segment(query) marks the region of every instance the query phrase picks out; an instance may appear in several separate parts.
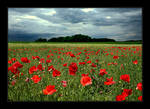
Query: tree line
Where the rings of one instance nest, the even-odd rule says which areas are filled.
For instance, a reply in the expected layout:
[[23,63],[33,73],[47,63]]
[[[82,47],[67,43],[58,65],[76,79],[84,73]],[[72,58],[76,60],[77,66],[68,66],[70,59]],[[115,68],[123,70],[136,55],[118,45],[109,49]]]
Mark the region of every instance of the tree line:
[[89,36],[88,35],[76,34],[77,35],[62,37],[56,37],[48,39],[49,40],[42,38],[38,38],[40,39],[35,40],[35,42],[117,42],[113,39],[103,38],[92,38]]

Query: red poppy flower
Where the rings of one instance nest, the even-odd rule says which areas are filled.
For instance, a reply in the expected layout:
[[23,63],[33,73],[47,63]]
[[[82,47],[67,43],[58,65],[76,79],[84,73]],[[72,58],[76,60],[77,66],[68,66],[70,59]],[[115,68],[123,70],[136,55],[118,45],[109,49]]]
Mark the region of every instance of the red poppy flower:
[[46,63],[51,63],[53,61],[51,60],[46,60]]
[[53,74],[52,72],[53,77],[60,76],[61,74],[61,72],[55,69],[54,71],[53,69]]
[[43,58],[41,58],[39,63],[45,63],[45,59]]
[[132,64],[138,64],[138,61],[136,60],[132,62],[134,63]]
[[12,61],[10,60],[7,62],[10,64],[12,64]]
[[84,62],[79,62],[79,65],[83,65],[87,63]]
[[100,69],[100,71],[99,75],[100,75],[104,76],[102,75],[107,74],[106,69]]
[[70,54],[71,57],[77,57],[73,54]]
[[142,91],[142,83],[138,83],[136,89]]
[[77,57],[77,59],[80,59],[80,57]]
[[97,64],[99,61],[97,58],[96,60]]
[[21,76],[23,76],[23,73],[21,73]]
[[85,58],[88,59],[89,59],[89,55],[88,57]]
[[40,59],[40,57],[39,56],[35,56],[35,58]]
[[13,74],[17,74],[18,73],[19,75],[20,71],[16,68],[18,67],[11,66],[9,68],[8,66],[8,71],[11,71]]
[[89,74],[82,74],[82,79],[81,77],[80,83],[84,86],[86,86],[92,84],[92,79],[87,75]]
[[32,56],[32,59],[36,59],[36,57]]
[[122,67],[124,69],[123,63],[122,65],[121,63],[120,69],[120,71]]
[[68,66],[67,65],[67,63],[63,64],[64,67]]
[[75,55],[79,55],[83,52],[80,52]]
[[43,94],[46,95],[51,95],[55,92],[56,92],[55,86],[53,85],[49,85],[45,87],[47,88],[45,89],[43,89]]
[[54,56],[54,54],[51,54],[51,56]]
[[42,70],[42,64],[40,64],[37,66],[37,70],[43,71]]
[[11,61],[16,61],[16,58],[12,58]]
[[142,101],[142,96],[139,96],[138,99],[140,101]]
[[91,61],[87,61],[87,63],[91,63]]
[[122,96],[123,94],[126,98],[127,96],[132,94],[132,89],[123,89]]
[[76,63],[72,62],[69,67],[69,74],[71,75],[75,75],[76,71],[77,73],[78,68]]
[[111,65],[113,63],[109,63],[106,65]]
[[47,55],[47,58],[50,58],[50,55]]
[[130,78],[129,74],[123,74],[125,75],[121,75],[120,78],[122,80],[129,83],[130,82]]
[[113,52],[109,53],[112,55],[113,55]]
[[124,101],[125,100],[125,96],[123,95],[117,95],[116,97],[116,101]]
[[30,59],[29,61],[27,57],[23,57],[22,56],[21,61],[25,63],[30,63]]
[[24,65],[20,64],[17,60],[12,66],[18,68],[22,68],[23,66]]
[[93,67],[97,67],[93,62],[91,66]]
[[108,80],[105,82],[104,81],[104,85],[110,85],[115,84],[115,81],[113,81],[113,77],[109,78],[105,78]]
[[37,68],[34,66],[32,66],[29,70],[29,74],[31,74],[36,71],[37,71]]
[[37,75],[35,75],[30,79],[33,80],[34,83],[38,83],[41,79],[42,78]]
[[50,71],[55,69],[53,66],[53,65],[49,66],[48,65],[48,70],[46,71]]
[[96,71],[93,69],[90,70],[91,73]]
[[10,83],[14,86],[16,82],[16,80],[14,80]]
[[64,88],[65,87],[67,86],[67,81],[61,81],[61,82]]
[[118,59],[120,57],[116,56],[113,56],[113,59]]
[[119,63],[112,63],[113,65],[117,65]]

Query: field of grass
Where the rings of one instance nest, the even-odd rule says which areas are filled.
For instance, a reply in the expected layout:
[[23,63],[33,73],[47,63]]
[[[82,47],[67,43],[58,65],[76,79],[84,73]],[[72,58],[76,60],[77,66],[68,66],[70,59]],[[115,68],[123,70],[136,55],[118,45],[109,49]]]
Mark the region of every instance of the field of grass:
[[[143,43],[139,41],[133,42],[125,42],[121,41],[123,42],[119,41],[121,42],[43,42],[41,43],[50,44],[141,44]],[[29,43],[33,44],[34,43],[35,44],[40,43],[42,42],[27,42],[19,41],[15,41],[13,42],[8,42],[11,43],[20,43],[25,44]]]
[[[124,101],[138,101],[142,100],[138,97],[142,96],[142,89],[139,88],[138,83],[142,83],[142,44],[110,44],[106,43],[101,44],[75,43],[70,44],[66,43],[8,43],[8,100],[11,101]],[[129,77],[122,77],[126,75]],[[32,67],[35,66],[35,68]]]

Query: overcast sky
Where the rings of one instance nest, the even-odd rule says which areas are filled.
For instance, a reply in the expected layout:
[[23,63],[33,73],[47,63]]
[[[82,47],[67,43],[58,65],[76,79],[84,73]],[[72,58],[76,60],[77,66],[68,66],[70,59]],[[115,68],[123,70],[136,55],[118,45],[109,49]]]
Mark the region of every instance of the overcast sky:
[[141,40],[142,38],[142,8],[8,8],[8,40],[19,41],[32,41],[40,37],[50,39],[51,37],[70,36],[68,35],[82,34],[91,36],[93,38],[111,38],[117,40],[115,41],[134,40]]

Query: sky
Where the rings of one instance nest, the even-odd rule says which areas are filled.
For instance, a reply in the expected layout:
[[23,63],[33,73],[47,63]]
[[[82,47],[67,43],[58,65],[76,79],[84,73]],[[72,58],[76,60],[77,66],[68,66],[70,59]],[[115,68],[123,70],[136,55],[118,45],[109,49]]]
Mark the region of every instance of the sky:
[[93,38],[106,38],[115,39],[116,41],[137,40],[142,40],[142,8],[8,8],[8,41],[33,41],[39,38],[44,38],[49,39],[54,37],[58,37],[71,36],[77,34],[82,34],[87,35]]

